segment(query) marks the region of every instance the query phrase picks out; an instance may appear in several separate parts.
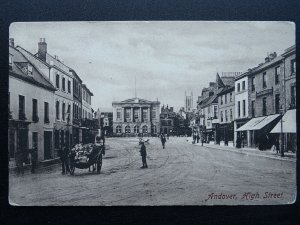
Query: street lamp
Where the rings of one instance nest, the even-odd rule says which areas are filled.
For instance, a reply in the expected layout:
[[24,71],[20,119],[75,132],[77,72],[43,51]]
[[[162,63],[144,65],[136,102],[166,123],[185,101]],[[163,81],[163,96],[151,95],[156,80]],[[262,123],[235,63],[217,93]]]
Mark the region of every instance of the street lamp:
[[284,111],[282,107],[280,109],[281,118],[280,121],[281,130],[280,133],[280,137],[281,141],[280,146],[281,157],[284,157],[284,148],[283,139],[284,141],[283,136],[283,113]]

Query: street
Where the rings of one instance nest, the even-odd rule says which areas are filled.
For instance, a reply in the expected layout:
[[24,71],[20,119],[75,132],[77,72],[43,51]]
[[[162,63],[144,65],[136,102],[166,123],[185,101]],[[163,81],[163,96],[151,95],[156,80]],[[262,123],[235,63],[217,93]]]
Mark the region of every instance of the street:
[[215,205],[283,204],[292,203],[296,195],[296,162],[291,162],[252,156],[192,145],[184,138],[170,137],[166,144],[166,149],[162,149],[160,138],[150,138],[149,144],[146,144],[148,169],[141,169],[142,164],[137,138],[107,138],[106,143],[109,147],[103,159],[101,174],[90,172],[86,169],[81,170],[76,168],[74,176],[61,174],[61,166],[57,165],[39,171],[35,174],[25,173],[24,177],[13,174],[9,174],[9,199],[11,204],[24,206],[35,205],[90,205],[97,206],[104,205],[108,206],[113,205]]

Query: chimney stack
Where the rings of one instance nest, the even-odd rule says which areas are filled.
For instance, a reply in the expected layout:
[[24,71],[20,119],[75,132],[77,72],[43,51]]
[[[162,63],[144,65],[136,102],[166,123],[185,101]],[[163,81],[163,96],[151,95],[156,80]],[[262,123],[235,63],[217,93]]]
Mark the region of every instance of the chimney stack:
[[14,47],[14,38],[9,38],[9,45],[12,47]]
[[46,61],[47,47],[47,43],[45,42],[45,38],[40,38],[40,40],[38,44],[38,58],[44,61]]

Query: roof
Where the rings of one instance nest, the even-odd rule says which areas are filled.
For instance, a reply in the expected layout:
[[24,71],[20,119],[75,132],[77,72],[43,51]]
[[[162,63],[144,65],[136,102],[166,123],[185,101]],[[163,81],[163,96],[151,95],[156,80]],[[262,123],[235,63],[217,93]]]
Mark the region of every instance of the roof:
[[[9,46],[9,53],[13,56],[12,69],[9,73],[10,75],[26,81],[38,86],[45,88],[49,90],[54,91],[56,90],[54,86],[43,76],[35,66],[35,65],[30,62],[19,50],[11,46]],[[29,65],[33,66],[32,67],[32,76],[27,74],[23,69],[24,69]]]
[[115,103],[146,103],[150,104],[157,103],[159,104],[161,102],[157,101],[151,101],[139,98],[130,98],[132,99],[128,99],[121,101],[113,101],[113,105]]
[[278,56],[269,62],[264,63],[258,66],[251,70],[250,70],[248,75],[252,75],[260,72],[263,70],[267,69],[269,67],[282,61],[283,59],[283,57],[282,56]]
[[290,54],[292,54],[296,52],[296,45],[292,45],[292,46],[286,49],[285,50],[283,54],[281,55],[284,57],[286,57]]
[[200,107],[203,108],[204,108],[212,104],[213,103],[218,103],[217,99],[218,95],[216,94],[214,94],[214,95],[207,98],[203,100],[202,106],[201,104]]
[[234,86],[227,86],[223,88],[218,94],[218,96],[231,92],[233,92],[235,88]]
[[92,96],[94,96],[92,92],[89,90],[85,84],[83,84],[82,87],[86,89],[90,94]]

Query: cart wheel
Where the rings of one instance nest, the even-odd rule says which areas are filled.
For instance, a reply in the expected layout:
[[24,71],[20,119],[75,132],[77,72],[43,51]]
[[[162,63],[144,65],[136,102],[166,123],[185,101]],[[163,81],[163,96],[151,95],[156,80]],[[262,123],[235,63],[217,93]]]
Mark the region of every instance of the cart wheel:
[[99,175],[101,170],[102,164],[102,154],[100,154],[97,160],[97,172]]
[[69,160],[68,164],[70,173],[72,175],[74,175],[75,168],[75,164],[74,159],[69,157],[68,160]]

